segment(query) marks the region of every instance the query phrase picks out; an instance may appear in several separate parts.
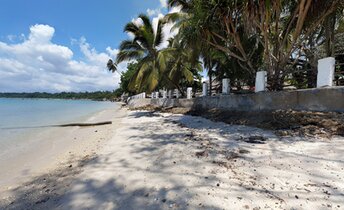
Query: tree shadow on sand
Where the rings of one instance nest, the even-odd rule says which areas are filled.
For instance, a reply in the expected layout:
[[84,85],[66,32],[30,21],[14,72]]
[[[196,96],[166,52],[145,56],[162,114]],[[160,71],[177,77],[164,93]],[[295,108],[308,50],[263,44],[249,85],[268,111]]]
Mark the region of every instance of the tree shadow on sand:
[[[195,206],[185,202],[192,197],[182,194],[177,198],[178,202],[169,200],[166,195],[168,193],[167,189],[136,188],[136,190],[128,191],[120,180],[112,178],[100,184],[98,180],[92,179],[81,180],[77,178],[85,166],[90,165],[97,167],[101,167],[110,163],[101,161],[96,157],[86,156],[81,160],[66,167],[58,169],[54,172],[39,176],[28,182],[24,183],[21,187],[11,190],[14,197],[0,200],[0,209],[18,210],[37,209],[121,209],[125,210],[144,209],[150,210],[159,209],[219,209],[219,208],[202,204]],[[74,197],[80,194],[85,196],[85,203],[74,204]],[[174,188],[169,190],[181,191],[183,187],[176,184]],[[76,190],[70,191],[70,185],[81,186]],[[129,164],[122,160],[123,167],[132,168]]]
[[[278,206],[270,206],[278,208],[285,205],[285,200],[290,199],[287,195],[298,196],[292,199],[305,202],[322,199],[327,202],[323,196],[325,192],[333,194],[329,200],[337,202],[343,194],[337,189],[321,183],[303,183],[299,186],[291,186],[294,190],[277,188],[278,184],[285,180],[276,178],[276,180],[266,181],[264,171],[260,171],[259,161],[266,161],[266,157],[262,155],[253,160],[250,156],[250,150],[256,146],[235,140],[236,135],[253,135],[260,133],[260,129],[226,125],[221,123],[208,125],[209,123],[200,118],[193,118],[189,116],[161,116],[145,112],[135,112],[130,114],[129,118],[125,144],[121,145],[126,148],[130,155],[121,157],[117,153],[117,158],[113,158],[118,151],[111,151],[98,156],[87,156],[77,162],[72,162],[59,170],[37,177],[19,188],[12,190],[14,197],[7,200],[0,201],[0,209],[154,209],[223,209],[224,205],[209,202],[214,197],[224,203],[228,202],[221,196],[225,195],[236,202],[246,204],[252,195],[264,202],[278,203]],[[142,184],[132,188],[127,185],[136,183],[129,183],[123,180],[132,172],[139,174],[149,174],[148,178],[162,179],[168,188],[163,186],[155,187],[151,184],[145,184],[143,175],[134,179]],[[287,153],[272,143],[268,148],[271,155],[281,158],[292,158],[303,161],[318,161],[317,157],[303,156],[296,153]],[[101,183],[96,175],[81,179],[79,175],[83,172],[85,167],[90,167],[96,171],[119,171],[116,177],[112,176]],[[188,202],[198,197],[199,189],[210,189],[210,191],[202,191],[202,203]],[[301,174],[302,170],[294,167],[284,173]],[[303,174],[308,180],[315,179],[319,174]],[[239,169],[243,164],[252,165],[245,171]],[[270,167],[269,170],[280,172],[277,164],[276,168]],[[216,139],[213,134],[224,137],[224,140]],[[188,183],[188,179],[195,180],[192,184]],[[328,180],[331,178],[324,175],[324,179]],[[187,124],[190,120],[194,120],[192,124]],[[208,136],[208,128],[212,136]],[[226,177],[220,179],[222,173]],[[84,172],[92,173],[91,169]],[[324,159],[325,163],[332,161]],[[209,169],[203,169],[206,164]],[[143,119],[141,123],[136,122]],[[219,178],[216,173],[220,174]]]

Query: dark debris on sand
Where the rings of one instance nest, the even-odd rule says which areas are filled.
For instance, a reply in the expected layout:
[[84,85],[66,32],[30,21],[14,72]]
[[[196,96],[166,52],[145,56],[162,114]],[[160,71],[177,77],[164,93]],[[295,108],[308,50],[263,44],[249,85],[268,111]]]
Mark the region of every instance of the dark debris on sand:
[[326,137],[328,138],[334,135],[344,136],[344,113],[326,112],[320,112],[300,111],[288,110],[266,111],[223,111],[216,109],[210,109],[212,110],[198,111],[191,111],[186,114],[204,117],[211,120],[224,122],[230,124],[254,126],[265,129],[274,130],[277,135],[282,136],[312,136]]
[[[217,109],[203,110],[191,110],[190,108],[176,107],[166,107],[164,108],[149,105],[134,110],[146,110],[154,112],[166,112],[176,114],[186,114],[196,116],[200,116],[214,121],[218,121],[230,124],[241,125],[246,125],[275,131],[276,135],[283,136],[307,136],[312,137],[316,136],[328,138],[334,135],[344,136],[344,113],[328,112],[301,111],[289,110],[263,111],[226,111]],[[259,140],[252,143],[262,143],[265,141]],[[248,140],[252,142],[256,140]]]

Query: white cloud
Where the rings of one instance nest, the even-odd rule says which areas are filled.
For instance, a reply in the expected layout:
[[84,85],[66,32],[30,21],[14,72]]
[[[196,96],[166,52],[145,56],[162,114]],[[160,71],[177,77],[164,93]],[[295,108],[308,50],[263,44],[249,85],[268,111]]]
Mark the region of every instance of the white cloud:
[[35,25],[30,27],[30,32],[29,39],[31,42],[44,43],[50,43],[51,40],[55,32],[55,30],[54,28],[47,25],[41,25],[37,24]]
[[177,7],[172,7],[169,12],[170,13],[176,13],[181,11],[182,7],[180,6],[175,6]]
[[155,9],[147,9],[147,13],[149,17],[150,15],[150,17],[158,15],[160,12],[161,14],[161,9],[159,8]]
[[8,35],[7,38],[10,42],[14,42],[16,38],[16,36],[14,35]]
[[106,51],[108,54],[109,55],[111,56],[109,57],[115,58],[119,52],[119,50],[117,49],[112,49],[111,47],[107,47],[106,50]]
[[[73,51],[67,47],[53,43],[52,41],[55,31],[53,27],[46,25],[35,25],[30,27],[30,33],[27,39],[23,39],[21,43],[11,44],[0,41],[0,92],[17,91],[23,91],[27,92],[38,91],[48,91],[52,92],[67,91],[81,91],[112,90],[118,87],[120,76],[118,73],[113,74],[107,71],[106,66],[107,60],[110,58],[114,59],[119,50],[108,47],[105,52],[98,52],[88,43],[84,37],[77,41],[72,41],[79,44],[84,59],[80,60],[75,60]],[[120,71],[126,70],[126,62],[119,66]],[[20,37],[26,37],[21,34]]]
[[163,8],[167,8],[168,4],[167,5],[167,0],[160,0],[161,7]]
[[143,21],[139,18],[136,18],[132,19],[132,21],[135,25],[139,26],[143,25]]
[[[147,14],[151,17],[152,17],[153,26],[156,31],[157,28],[158,20],[164,17],[164,14],[161,12],[163,9],[168,7],[167,0],[160,0],[160,7],[156,9],[147,9]],[[163,29],[164,39],[163,43],[159,46],[159,49],[162,49],[167,47],[168,45],[168,39],[169,39],[175,36],[178,32],[178,30],[172,30],[174,24],[172,23],[167,23]],[[172,7],[169,11],[168,13],[174,13],[179,12],[181,11],[181,7]],[[133,19],[134,24],[135,23],[140,20],[136,19]],[[132,34],[128,36],[131,38],[133,38]]]
[[[171,31],[172,27],[173,27],[173,23],[168,23],[164,25],[163,31],[164,39],[162,43],[159,47],[159,49],[162,49],[167,47],[168,45],[168,39],[175,36],[178,32],[178,30]],[[152,23],[154,31],[156,32],[157,30],[158,21],[163,18],[164,18],[164,16],[161,12],[153,17],[152,18]],[[141,25],[143,24],[141,19],[137,18],[135,19],[131,19],[133,20],[131,21],[137,25]],[[134,38],[134,35],[130,33],[128,33],[129,38],[132,39]]]
[[9,42],[14,43],[18,41],[22,41],[26,39],[25,35],[23,34],[18,35],[14,35],[10,34],[11,35],[7,35],[6,37]]

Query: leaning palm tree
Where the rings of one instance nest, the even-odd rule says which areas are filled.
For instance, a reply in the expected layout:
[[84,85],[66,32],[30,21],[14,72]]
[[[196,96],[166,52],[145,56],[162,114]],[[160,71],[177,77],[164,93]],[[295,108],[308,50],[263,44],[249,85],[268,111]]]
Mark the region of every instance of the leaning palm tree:
[[115,73],[113,72],[117,71],[117,67],[116,63],[114,63],[112,59],[108,59],[110,60],[107,62],[107,67],[110,72]]
[[162,70],[166,67],[164,58],[159,49],[160,46],[163,41],[163,29],[165,22],[159,19],[156,30],[153,27],[153,25],[148,16],[142,14],[137,18],[142,23],[132,22],[128,23],[124,29],[125,32],[133,35],[134,38],[123,41],[120,45],[120,51],[116,58],[116,65],[124,61],[129,61],[134,60],[138,61],[138,69],[135,73],[131,80],[129,84],[129,89],[143,91],[152,91],[157,88],[162,77]]

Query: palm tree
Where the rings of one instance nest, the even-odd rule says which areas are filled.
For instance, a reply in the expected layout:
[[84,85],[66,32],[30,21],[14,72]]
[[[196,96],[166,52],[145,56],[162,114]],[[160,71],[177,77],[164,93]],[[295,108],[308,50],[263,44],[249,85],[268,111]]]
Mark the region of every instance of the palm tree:
[[209,51],[211,48],[203,39],[202,35],[200,32],[200,30],[192,20],[195,20],[194,13],[194,1],[176,0],[169,0],[168,4],[170,8],[175,7],[180,7],[180,12],[170,13],[165,16],[166,21],[175,23],[172,30],[178,29],[179,31],[176,37],[180,41],[180,45],[183,45],[185,49],[192,49],[189,55],[194,62],[198,62],[200,58],[203,60],[203,65],[208,72],[209,82],[209,91],[211,96],[212,86],[212,78],[214,67]]
[[[214,76],[218,77],[219,76],[217,72],[219,69],[224,67],[223,63],[232,63],[237,68],[231,72],[232,80],[237,79],[234,77],[243,78],[254,78],[255,73],[258,69],[257,65],[261,63],[259,58],[255,58],[255,63],[251,62],[251,58],[260,54],[261,50],[257,40],[256,36],[247,36],[242,24],[237,24],[237,30],[235,34],[235,39],[229,41],[223,38],[225,35],[226,29],[223,28],[222,19],[215,13],[221,8],[226,8],[231,5],[230,1],[218,1],[218,5],[215,1],[195,0],[169,0],[169,7],[180,7],[181,11],[177,13],[171,13],[166,16],[166,20],[176,22],[175,27],[179,28],[179,34],[178,34],[188,47],[193,49],[194,55],[202,58],[204,67],[208,70],[209,84],[209,91],[211,96],[212,86],[212,81]],[[234,57],[236,61],[232,61]],[[222,65],[219,64],[221,60]]]
[[187,86],[192,85],[196,80],[200,80],[200,75],[198,73],[202,71],[202,67],[197,56],[196,59],[193,55],[193,50],[190,48],[186,48],[183,44],[181,40],[177,37],[170,39],[168,48],[162,50],[161,52],[166,59],[166,71],[163,73],[166,78],[166,82],[165,87],[170,88],[172,87],[177,88],[184,96],[185,92],[182,86]]
[[108,59],[110,60],[107,62],[107,67],[110,72],[115,73],[113,72],[117,71],[117,67],[116,63],[114,63],[112,59]]
[[120,45],[119,52],[116,58],[116,65],[124,61],[129,61],[134,60],[138,61],[138,69],[135,73],[131,80],[129,84],[129,88],[134,90],[135,89],[141,91],[147,90],[148,91],[152,91],[158,86],[160,81],[162,78],[162,72],[166,65],[165,61],[163,56],[158,48],[163,41],[163,28],[165,23],[160,19],[158,22],[156,31],[154,30],[153,25],[148,16],[141,14],[137,19],[143,23],[137,23],[131,22],[126,25],[124,29],[125,32],[133,35],[133,39],[124,40]]

